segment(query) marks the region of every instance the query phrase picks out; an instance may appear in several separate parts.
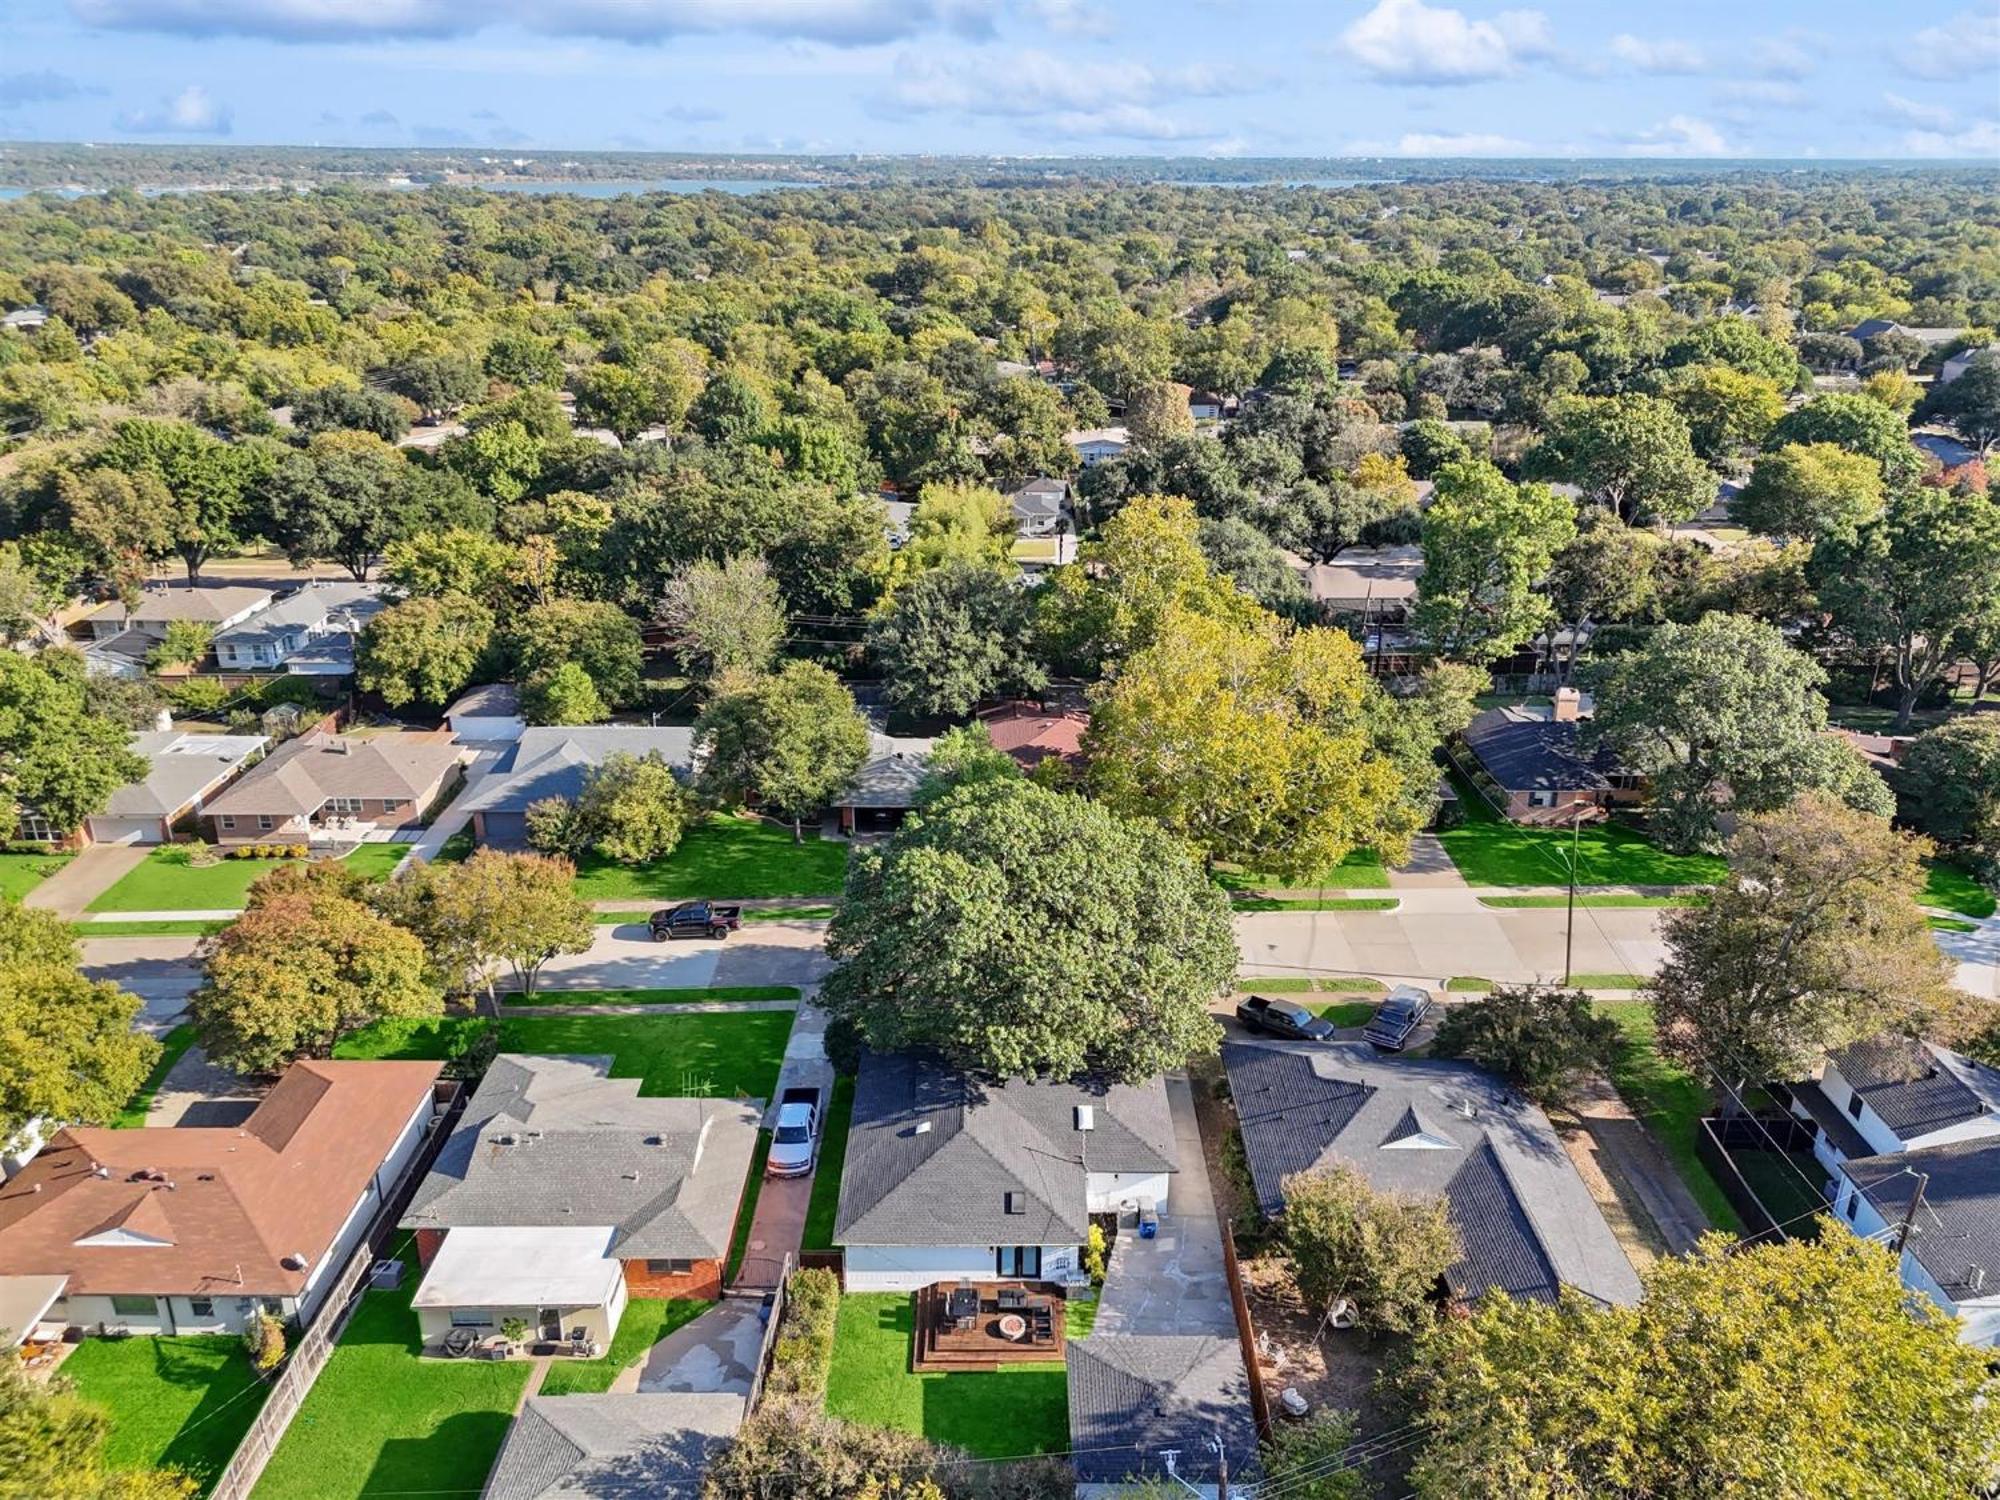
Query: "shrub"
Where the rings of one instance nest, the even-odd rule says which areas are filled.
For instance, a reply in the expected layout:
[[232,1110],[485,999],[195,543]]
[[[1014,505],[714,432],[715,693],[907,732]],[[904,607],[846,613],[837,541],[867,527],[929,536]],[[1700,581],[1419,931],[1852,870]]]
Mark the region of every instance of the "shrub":
[[1107,1250],[1106,1238],[1101,1226],[1094,1222],[1089,1225],[1086,1244],[1083,1251],[1083,1267],[1094,1285],[1101,1288],[1105,1279]]
[[167,690],[170,701],[182,713],[203,716],[214,714],[234,697],[233,691],[214,678],[190,677],[172,684]]
[[1458,1235],[1443,1203],[1375,1189],[1358,1170],[1345,1165],[1288,1178],[1284,1184],[1285,1211],[1279,1227],[1295,1284],[1306,1304],[1316,1312],[1329,1313],[1342,1301],[1350,1303],[1357,1325],[1369,1331],[1409,1332],[1419,1326],[1433,1289],[1462,1253]]
[[309,855],[309,846],[304,844],[293,844],[285,847],[285,856],[296,859],[306,859]]
[[768,1393],[797,1396],[818,1403],[824,1396],[832,1358],[840,1295],[837,1277],[828,1269],[810,1268],[795,1272],[788,1282],[788,1295],[767,1383]]
[[[948,1455],[918,1435],[846,1422],[822,1413],[816,1399],[768,1399],[709,1469],[701,1492],[705,1500],[825,1500],[866,1495],[874,1485],[899,1484],[887,1493],[923,1496],[941,1476],[939,1460]],[[1040,1493],[1069,1493],[1069,1485]]]
[[284,1360],[287,1348],[284,1326],[279,1319],[267,1312],[258,1311],[245,1327],[244,1338],[246,1353],[253,1368],[260,1374],[269,1374]]
[[1434,1049],[1440,1055],[1464,1058],[1499,1074],[1538,1104],[1562,1103],[1586,1074],[1608,1063],[1616,1054],[1621,1035],[1617,1022],[1595,1013],[1588,995],[1580,991],[1538,990],[1531,987],[1502,987],[1481,998],[1449,1007],[1438,1029]]

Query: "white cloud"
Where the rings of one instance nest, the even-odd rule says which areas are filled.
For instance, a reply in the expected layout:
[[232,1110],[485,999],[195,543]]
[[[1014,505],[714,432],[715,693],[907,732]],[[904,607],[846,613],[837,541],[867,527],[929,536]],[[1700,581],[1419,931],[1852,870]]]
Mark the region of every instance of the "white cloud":
[[1629,34],[1620,34],[1611,39],[1610,50],[1615,57],[1642,72],[1657,74],[1686,74],[1699,73],[1707,67],[1706,57],[1700,49],[1691,43],[1670,39],[1648,40]]
[[1964,11],[1944,23],[1918,31],[1898,53],[1898,60],[1906,71],[1917,77],[1935,80],[1957,79],[2000,64],[2000,9],[1983,12]]
[[71,11],[84,23],[112,28],[204,36],[234,33],[286,41],[354,40],[358,38],[459,36],[509,22],[545,34],[592,36],[649,43],[680,34],[738,32],[776,38],[797,37],[846,46],[894,42],[926,31],[950,30],[969,35],[990,35],[998,0],[564,0],[560,5],[541,0],[69,0]]
[[1109,35],[1113,28],[1109,13],[1085,0],[1027,0],[1025,7],[1026,13],[1058,34],[1087,37],[1101,37]]
[[2000,120],[1982,120],[1955,131],[1909,131],[1903,138],[1903,148],[1910,155],[1930,157],[1969,157],[1985,159],[2000,157]]
[[1716,127],[1700,118],[1677,114],[1651,128],[1626,137],[1624,149],[1626,155],[1646,157],[1704,157],[1732,155],[1729,144]]
[[1156,68],[1139,61],[1073,61],[1042,51],[1028,50],[1000,58],[988,56],[943,61],[928,55],[906,53],[897,60],[894,81],[879,106],[894,114],[939,112],[1006,117],[1049,116],[1079,120],[1094,117],[1123,123],[1128,134],[1144,130],[1150,138],[1165,138],[1161,116],[1137,113],[1177,99],[1241,94],[1255,86],[1254,81],[1234,70],[1201,65],[1179,68]]
[[1801,79],[1811,75],[1817,69],[1826,49],[1824,39],[1813,33],[1795,28],[1780,36],[1759,39],[1750,47],[1749,60],[1752,70],[1768,78]]
[[1550,56],[1554,49],[1545,14],[1534,10],[1505,10],[1488,19],[1473,19],[1457,9],[1427,6],[1422,0],[1379,0],[1375,7],[1348,26],[1339,37],[1338,50],[1381,81],[1417,85],[1459,85],[1515,74],[1524,63]]
[[45,69],[31,72],[24,71],[0,76],[0,109],[10,109],[29,104],[65,101],[87,93],[96,93],[102,90],[87,87],[69,76]]
[[1893,119],[1930,130],[1948,130],[1956,120],[1953,111],[1942,106],[1911,99],[1893,92],[1884,91],[1882,98],[1887,114]]
[[1532,154],[1534,148],[1527,142],[1494,133],[1469,132],[1461,133],[1432,133],[1414,132],[1402,134],[1395,142],[1354,142],[1346,148],[1348,154],[1371,156],[1460,157],[1507,156]]
[[151,107],[120,112],[113,121],[119,130],[139,134],[193,134],[228,135],[232,127],[231,111],[218,103],[199,85],[190,85],[171,98],[163,98]]
[[1778,80],[1742,80],[1721,83],[1714,88],[1714,96],[1723,103],[1740,106],[1764,106],[1784,108],[1799,108],[1808,104],[1811,96],[1796,83]]

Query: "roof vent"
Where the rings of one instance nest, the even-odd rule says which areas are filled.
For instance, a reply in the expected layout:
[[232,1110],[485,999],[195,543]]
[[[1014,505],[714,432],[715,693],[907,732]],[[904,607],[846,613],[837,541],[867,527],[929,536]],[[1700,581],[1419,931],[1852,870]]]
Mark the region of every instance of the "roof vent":
[[1075,1130],[1079,1132],[1088,1132],[1094,1129],[1094,1106],[1086,1104],[1079,1104],[1074,1107],[1073,1113]]
[[513,1133],[504,1133],[493,1137],[494,1143],[501,1146],[513,1146],[520,1143],[520,1137]]
[[1010,1215],[1017,1215],[1025,1213],[1026,1205],[1026,1194],[1016,1191],[1009,1191],[1004,1194],[1005,1212]]
[[292,1252],[282,1257],[280,1264],[286,1269],[293,1271],[305,1271],[311,1266],[311,1257],[302,1252]]
[[913,1134],[920,1135],[930,1133],[932,1126],[932,1122],[928,1120],[921,1120],[916,1123],[913,1130]]
[[95,1179],[108,1180],[111,1174],[109,1167],[103,1164],[98,1164],[93,1167],[91,1174]]

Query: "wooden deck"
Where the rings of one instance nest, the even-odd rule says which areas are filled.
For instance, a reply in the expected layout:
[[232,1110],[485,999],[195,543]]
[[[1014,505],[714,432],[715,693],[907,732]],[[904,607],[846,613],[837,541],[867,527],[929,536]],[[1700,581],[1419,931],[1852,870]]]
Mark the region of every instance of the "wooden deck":
[[[1021,1362],[1062,1362],[1065,1348],[1065,1301],[1059,1287],[1042,1282],[941,1282],[915,1292],[912,1367],[915,1372],[980,1369]],[[958,1327],[949,1310],[950,1293],[968,1287],[978,1294],[978,1309],[968,1330]],[[1010,1317],[1021,1317],[1027,1328],[1022,1336],[1011,1338],[1001,1331],[1002,1321]],[[1002,1292],[1017,1294],[1026,1305],[1019,1308],[999,1306]]]

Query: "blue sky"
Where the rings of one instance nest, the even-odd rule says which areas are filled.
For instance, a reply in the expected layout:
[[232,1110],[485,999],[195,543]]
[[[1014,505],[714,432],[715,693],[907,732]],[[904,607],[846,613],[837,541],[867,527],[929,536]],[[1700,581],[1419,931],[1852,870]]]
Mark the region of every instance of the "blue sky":
[[1255,155],[1921,156],[2000,160],[2000,0],[1886,5],[1877,0],[1687,0],[1644,6],[1612,0],[1200,0],[81,0],[0,0],[0,138],[493,146],[515,154],[566,147],[722,151]]

